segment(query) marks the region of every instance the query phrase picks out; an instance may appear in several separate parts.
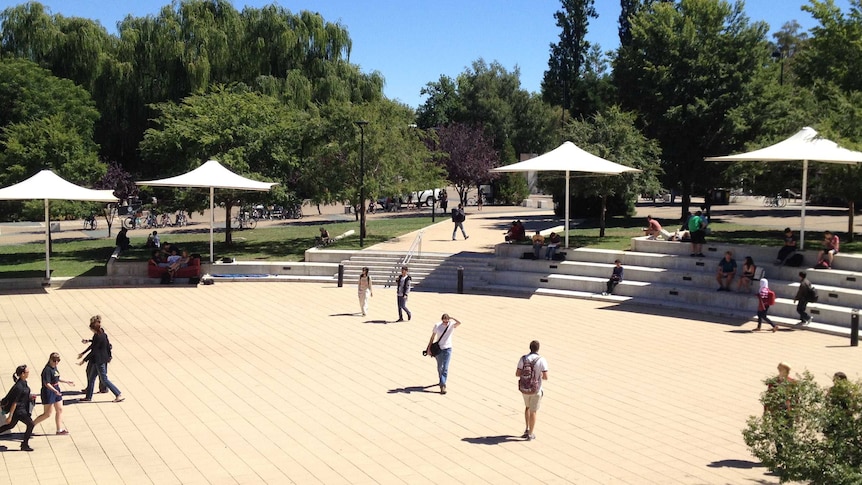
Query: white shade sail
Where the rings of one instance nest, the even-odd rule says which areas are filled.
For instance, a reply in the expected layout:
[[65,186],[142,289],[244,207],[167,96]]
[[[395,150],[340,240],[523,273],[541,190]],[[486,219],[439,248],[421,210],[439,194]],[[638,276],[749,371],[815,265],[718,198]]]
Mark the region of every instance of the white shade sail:
[[117,202],[118,198],[113,195],[113,190],[95,190],[79,186],[65,180],[50,170],[43,170],[27,179],[14,185],[0,189],[0,200],[25,200],[44,199],[45,224],[46,279],[50,279],[50,235],[49,200],[65,200],[107,202]]
[[136,182],[137,185],[172,187],[197,187],[210,189],[210,263],[214,260],[213,248],[214,216],[214,188],[239,190],[268,191],[277,183],[255,181],[239,175],[227,169],[215,160],[209,160],[199,167],[184,174],[164,179]]
[[862,152],[853,151],[840,147],[834,142],[819,136],[816,130],[810,127],[806,127],[789,138],[773,145],[750,152],[734,155],[710,157],[706,157],[705,161],[724,161],[728,162],[747,161],[781,162],[796,161],[803,161],[802,200],[800,234],[800,249],[804,249],[806,201],[807,197],[807,183],[808,161],[843,164],[853,164],[862,163]]
[[534,158],[513,164],[492,169],[491,172],[519,172],[542,171],[558,171],[565,172],[565,247],[569,246],[569,204],[570,196],[569,191],[570,172],[590,173],[600,175],[617,175],[627,172],[640,172],[640,170],[615,163],[594,155],[578,147],[571,141],[567,141],[553,150]]

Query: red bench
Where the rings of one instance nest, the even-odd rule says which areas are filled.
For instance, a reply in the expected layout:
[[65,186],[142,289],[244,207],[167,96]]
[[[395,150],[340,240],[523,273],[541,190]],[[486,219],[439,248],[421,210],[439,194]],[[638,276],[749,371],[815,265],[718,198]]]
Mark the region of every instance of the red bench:
[[[201,275],[201,262],[200,258],[190,258],[188,265],[177,270],[174,276],[176,278],[199,278]],[[151,258],[148,263],[148,277],[153,278],[161,278],[163,274],[167,273],[168,269],[167,267],[159,267]]]

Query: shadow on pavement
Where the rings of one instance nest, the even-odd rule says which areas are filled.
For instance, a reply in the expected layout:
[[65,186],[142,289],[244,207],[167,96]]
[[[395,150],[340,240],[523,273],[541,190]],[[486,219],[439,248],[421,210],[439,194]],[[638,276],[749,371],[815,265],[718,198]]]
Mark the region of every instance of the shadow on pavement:
[[388,394],[405,393],[403,394],[420,393],[438,393],[435,391],[429,391],[430,388],[438,387],[438,384],[432,384],[434,385],[422,386],[414,386],[406,387],[391,389],[387,391]]
[[473,444],[496,445],[508,442],[522,442],[527,440],[525,439],[511,435],[500,435],[496,436],[490,436],[466,438],[463,438],[462,441]]
[[721,460],[710,463],[706,466],[713,468],[731,468],[748,469],[759,468],[764,466],[762,463],[745,460],[728,459],[726,460]]

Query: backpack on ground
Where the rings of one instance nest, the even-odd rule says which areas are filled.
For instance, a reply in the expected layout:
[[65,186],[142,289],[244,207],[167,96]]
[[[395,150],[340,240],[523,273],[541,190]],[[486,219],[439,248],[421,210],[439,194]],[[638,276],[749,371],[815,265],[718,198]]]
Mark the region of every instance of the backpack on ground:
[[775,305],[776,301],[776,296],[774,292],[770,289],[768,291],[766,305],[771,306]]
[[541,372],[536,370],[536,365],[541,358],[537,353],[535,359],[531,360],[526,358],[533,354],[528,354],[522,357],[522,364],[521,373],[518,386],[521,393],[526,394],[537,394],[541,385]]
[[790,267],[798,267],[802,265],[804,260],[803,254],[797,252],[793,254],[787,258],[784,264]]

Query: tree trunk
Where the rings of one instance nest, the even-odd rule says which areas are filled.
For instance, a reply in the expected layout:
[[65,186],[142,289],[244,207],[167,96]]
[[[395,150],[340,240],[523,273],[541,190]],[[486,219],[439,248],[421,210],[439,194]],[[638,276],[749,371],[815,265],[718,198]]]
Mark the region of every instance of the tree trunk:
[[681,210],[681,220],[684,221],[690,210],[691,200],[691,191],[688,183],[684,182],[681,188],[681,199],[682,203]]
[[231,216],[232,208],[233,206],[232,201],[227,201],[225,204],[226,217],[225,228],[225,245],[232,245],[232,239]]
[[602,195],[601,200],[600,228],[600,234],[599,236],[603,238],[605,236],[606,222],[606,217],[607,195]]
[[848,242],[854,242],[854,225],[855,207],[855,203],[852,199],[849,202],[849,213],[848,236]]

